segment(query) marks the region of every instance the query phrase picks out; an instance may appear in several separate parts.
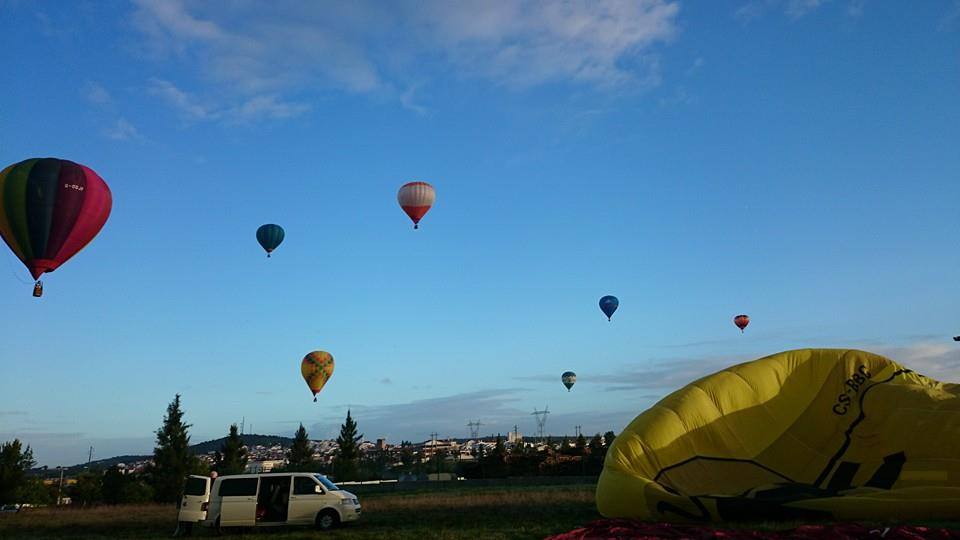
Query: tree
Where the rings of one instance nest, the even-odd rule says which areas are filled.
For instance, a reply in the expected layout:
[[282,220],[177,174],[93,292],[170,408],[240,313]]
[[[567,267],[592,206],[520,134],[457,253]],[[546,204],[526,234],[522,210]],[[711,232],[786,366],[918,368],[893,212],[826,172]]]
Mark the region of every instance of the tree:
[[240,436],[236,424],[232,424],[229,429],[229,434],[227,438],[224,442],[218,455],[217,463],[215,468],[219,474],[227,475],[232,474],[242,474],[245,470],[248,459],[246,449]]
[[101,489],[102,481],[102,475],[90,471],[86,471],[79,474],[75,483],[69,491],[72,503],[75,504],[85,505],[95,503],[102,500],[102,493]]
[[47,505],[55,502],[55,498],[50,491],[41,478],[35,477],[28,477],[18,491],[17,496],[18,502],[22,503],[38,505]]
[[601,455],[604,450],[603,441],[602,443],[601,435],[597,432],[591,439],[588,446],[590,451],[591,455]]
[[287,466],[283,469],[286,471],[307,471],[311,468],[313,452],[311,448],[307,432],[301,423],[295,435],[293,444],[287,454]]
[[408,471],[413,464],[415,460],[414,452],[412,445],[409,441],[402,441],[401,444],[400,460],[405,471]]
[[502,436],[498,434],[494,448],[491,452],[480,459],[481,468],[483,476],[489,478],[496,478],[505,477],[508,472],[505,460],[507,454]]
[[127,478],[118,467],[110,467],[104,474],[101,480],[101,494],[103,502],[107,504],[119,504],[123,502],[123,490],[127,482]]
[[358,443],[362,440],[363,434],[357,435],[357,423],[352,418],[349,408],[346,419],[341,426],[340,434],[337,439],[338,449],[334,462],[334,473],[337,480],[341,481],[353,479],[356,474],[359,452]]
[[31,448],[27,446],[24,450],[19,439],[3,443],[0,447],[0,504],[24,502],[17,499],[27,482],[26,472],[35,465]]
[[190,438],[188,432],[191,425],[183,422],[184,413],[181,409],[180,394],[176,394],[174,400],[168,406],[162,427],[156,431],[156,444],[153,461],[149,473],[154,491],[154,499],[158,502],[174,502],[179,500],[185,477],[190,474],[203,472],[203,468],[199,460],[189,449]]
[[604,443],[605,447],[609,449],[613,443],[615,439],[615,435],[613,431],[608,431],[603,435]]

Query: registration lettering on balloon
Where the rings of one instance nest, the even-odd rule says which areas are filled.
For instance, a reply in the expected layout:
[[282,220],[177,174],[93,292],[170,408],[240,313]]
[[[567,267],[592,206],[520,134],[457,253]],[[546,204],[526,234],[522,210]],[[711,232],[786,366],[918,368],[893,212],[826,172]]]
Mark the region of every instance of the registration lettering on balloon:
[[844,385],[846,388],[843,393],[838,396],[836,402],[832,408],[833,413],[842,416],[849,412],[849,407],[852,402],[853,398],[859,395],[860,391],[865,388],[865,383],[870,379],[871,375],[865,365],[858,366],[853,375],[844,381]]

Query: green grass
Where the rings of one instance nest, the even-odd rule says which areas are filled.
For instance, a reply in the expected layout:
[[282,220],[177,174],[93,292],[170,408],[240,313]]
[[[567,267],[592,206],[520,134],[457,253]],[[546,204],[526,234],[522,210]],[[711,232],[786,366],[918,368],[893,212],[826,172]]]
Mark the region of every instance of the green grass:
[[[362,495],[363,516],[358,522],[324,533],[307,528],[258,529],[225,534],[222,538],[259,537],[267,539],[307,538],[396,539],[436,538],[441,539],[534,539],[569,530],[599,518],[594,503],[594,485],[570,486],[453,489],[416,493]],[[176,524],[176,509],[171,506],[149,505],[139,506],[102,507],[87,509],[38,509],[0,516],[0,538],[72,538],[83,539],[106,538],[165,538],[170,536]],[[201,530],[193,536],[210,537],[211,531]]]

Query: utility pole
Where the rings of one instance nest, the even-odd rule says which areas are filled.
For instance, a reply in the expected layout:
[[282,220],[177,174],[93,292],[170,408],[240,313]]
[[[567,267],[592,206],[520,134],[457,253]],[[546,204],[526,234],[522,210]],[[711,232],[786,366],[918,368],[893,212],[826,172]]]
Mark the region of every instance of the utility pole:
[[91,446],[89,447],[88,458],[87,467],[89,468],[90,465],[92,461],[92,457],[94,448]]
[[64,470],[62,466],[57,466],[60,471],[60,478],[58,486],[57,501],[56,505],[60,507],[62,498],[61,497],[63,480],[64,474]]
[[439,456],[437,448],[437,438],[438,434],[436,432],[432,432],[431,434],[433,445],[433,450],[432,454],[434,459],[437,463],[437,480],[439,483],[440,477],[440,465]]
[[243,416],[242,419],[240,427],[240,433],[243,434],[244,434],[245,421],[245,416]]
[[575,425],[575,431],[578,438],[581,434],[582,425],[577,425],[576,427]]

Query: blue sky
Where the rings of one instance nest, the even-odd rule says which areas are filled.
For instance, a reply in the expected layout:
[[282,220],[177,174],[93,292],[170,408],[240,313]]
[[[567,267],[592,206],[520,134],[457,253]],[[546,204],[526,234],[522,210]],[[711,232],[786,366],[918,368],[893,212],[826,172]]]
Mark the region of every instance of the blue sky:
[[[97,456],[149,452],[166,404],[180,391],[195,441],[218,437],[243,416],[257,433],[290,434],[301,421],[315,438],[332,437],[350,406],[368,438],[424,440],[430,432],[464,437],[468,420],[481,419],[484,433],[534,430],[532,408],[549,405],[552,434],[616,430],[672,389],[727,365],[795,347],[864,347],[946,380],[960,378],[960,353],[948,337],[960,332],[957,235],[960,222],[960,2],[803,1],[510,3],[506,2],[282,2],[277,10],[256,2],[25,2],[1,1],[0,162],[52,155],[87,164],[105,178],[115,195],[112,216],[94,243],[45,280],[45,297],[32,299],[28,273],[10,252],[0,253],[0,441],[18,437],[33,445],[41,464],[76,464],[93,445]],[[437,203],[416,232],[396,204],[396,190],[408,180],[429,180],[437,189]],[[335,375],[315,405],[298,372],[300,358],[313,349],[329,350],[337,360]],[[284,225],[287,239],[269,261],[254,240],[255,228],[268,221]],[[608,324],[596,304],[605,293],[619,296],[621,308]],[[558,380],[564,370],[577,371],[579,383],[568,394]],[[740,311],[753,317],[743,336],[731,322]]]

